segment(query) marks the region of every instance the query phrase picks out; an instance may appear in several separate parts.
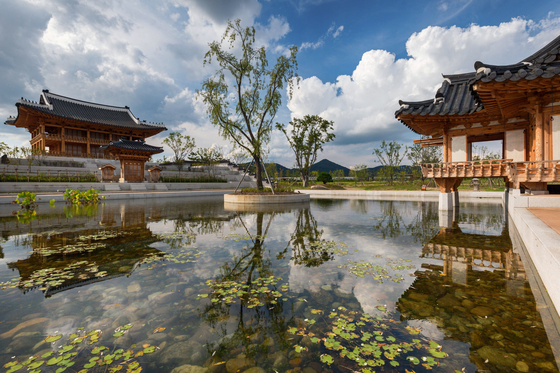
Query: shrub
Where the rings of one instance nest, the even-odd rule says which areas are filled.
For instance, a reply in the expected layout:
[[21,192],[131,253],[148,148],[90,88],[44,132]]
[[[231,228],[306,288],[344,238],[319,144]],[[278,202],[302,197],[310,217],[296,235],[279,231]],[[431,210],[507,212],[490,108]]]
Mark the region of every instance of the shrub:
[[317,178],[317,181],[319,181],[325,184],[328,182],[333,182],[332,176],[327,172],[321,172]]
[[15,201],[12,202],[12,204],[18,204],[22,209],[27,210],[34,209],[36,206],[35,200],[36,202],[37,198],[37,197],[35,193],[29,192],[20,192],[17,196]]
[[[99,196],[99,191],[94,189],[90,189],[85,191],[74,190],[69,188],[64,192],[63,196],[69,203],[79,205],[86,205],[98,203],[100,199]],[[106,199],[103,196],[102,199]]]

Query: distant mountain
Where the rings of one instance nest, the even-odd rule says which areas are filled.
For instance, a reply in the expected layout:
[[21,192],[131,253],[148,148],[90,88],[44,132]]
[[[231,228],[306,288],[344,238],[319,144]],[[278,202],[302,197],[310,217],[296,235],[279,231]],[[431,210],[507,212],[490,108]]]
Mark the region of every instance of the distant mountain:
[[[395,174],[397,174],[403,171],[407,174],[412,174],[415,167],[411,166],[400,166],[396,171],[395,169]],[[372,168],[367,168],[368,174],[369,175],[373,177],[377,176],[378,172],[382,170],[384,166],[380,165]]]
[[311,171],[325,172],[329,172],[341,169],[344,171],[344,176],[348,176],[350,171],[348,168],[333,162],[327,159],[324,159],[320,161],[311,166]]
[[[350,169],[348,168],[333,162],[327,159],[324,159],[311,166],[311,171],[326,172],[331,172],[339,169],[343,170],[345,176],[350,176]],[[288,173],[299,176],[299,170],[296,168],[288,168],[280,164],[276,163],[277,170],[282,171],[282,175],[288,175]],[[367,170],[369,177],[375,177],[382,170],[384,166],[377,166],[373,167],[367,168]],[[400,166],[395,173],[397,174],[403,171],[407,174],[412,174],[414,167],[412,166]]]

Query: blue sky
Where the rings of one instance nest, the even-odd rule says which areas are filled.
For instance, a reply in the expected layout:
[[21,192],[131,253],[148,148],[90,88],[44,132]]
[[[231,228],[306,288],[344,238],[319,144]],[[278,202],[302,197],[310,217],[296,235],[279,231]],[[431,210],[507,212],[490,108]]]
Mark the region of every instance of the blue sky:
[[[327,146],[321,156],[349,167],[358,164],[377,165],[371,151],[383,140],[393,140],[409,145],[417,136],[396,121],[394,115],[399,99],[420,100],[432,98],[444,74],[472,71],[475,60],[498,64],[514,63],[533,53],[560,34],[560,1],[525,2],[503,0],[376,1],[298,0],[161,0],[99,0],[94,2],[83,0],[0,0],[0,119],[16,114],[15,102],[21,97],[38,101],[41,90],[47,88],[55,93],[84,100],[120,106],[128,105],[139,118],[155,122],[164,122],[169,129],[194,136],[198,146],[210,147],[213,143],[231,149],[227,141],[220,139],[215,128],[209,123],[200,100],[196,100],[195,91],[201,87],[201,81],[215,70],[212,65],[203,67],[202,61],[209,42],[220,38],[229,19],[240,18],[244,25],[256,26],[258,41],[267,47],[269,60],[274,60],[291,45],[298,45],[299,75],[303,78],[291,102],[284,98],[282,109],[276,119],[282,123],[307,114],[317,114],[335,122],[336,140]],[[283,135],[277,132],[271,138],[269,159],[289,167],[293,165],[293,156]],[[2,140],[12,146],[28,145],[29,133],[2,124]],[[159,145],[167,133],[148,139],[153,145]]]

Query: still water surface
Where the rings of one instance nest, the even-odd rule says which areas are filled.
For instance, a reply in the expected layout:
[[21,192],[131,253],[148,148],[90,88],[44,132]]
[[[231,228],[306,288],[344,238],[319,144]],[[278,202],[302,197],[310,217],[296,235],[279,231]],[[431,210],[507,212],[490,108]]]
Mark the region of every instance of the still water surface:
[[501,205],[463,204],[452,228],[439,228],[437,203],[312,199],[311,204],[243,212],[224,205],[222,197],[177,200],[115,201],[88,208],[39,206],[37,219],[20,223],[4,206],[0,226],[0,283],[0,363],[4,371],[63,372],[192,372],[305,372],[559,372],[519,254],[513,251]]

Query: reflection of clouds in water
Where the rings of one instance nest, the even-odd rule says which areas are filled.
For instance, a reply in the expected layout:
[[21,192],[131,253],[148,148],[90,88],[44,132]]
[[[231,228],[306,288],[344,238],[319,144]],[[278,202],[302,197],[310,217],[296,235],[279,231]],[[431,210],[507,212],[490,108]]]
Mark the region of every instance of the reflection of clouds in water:
[[291,292],[300,293],[306,290],[316,292],[320,290],[321,286],[326,285],[338,285],[338,273],[336,267],[329,264],[324,264],[319,267],[306,267],[303,265],[295,265],[292,261],[290,262],[289,287]]
[[[343,241],[348,247],[349,255],[341,257],[335,254],[335,260],[324,263],[319,268],[308,268],[302,265],[295,265],[291,261],[289,281],[290,290],[299,293],[307,290],[315,292],[325,285],[332,285],[342,292],[347,293],[353,293],[365,312],[372,314],[379,314],[376,305],[387,305],[389,310],[394,309],[396,303],[404,291],[412,285],[414,278],[410,275],[420,268],[425,259],[420,258],[422,247],[420,243],[413,243],[405,233],[398,239],[384,239],[377,235],[371,217],[383,218],[383,208],[388,207],[387,202],[371,201],[352,201],[345,204],[334,214],[317,213],[318,228],[323,230],[322,240]],[[388,268],[388,259],[397,260],[401,258],[406,258],[412,261],[400,263],[413,265],[415,268],[398,271],[389,270],[389,274],[393,276],[397,273],[403,275],[403,282],[397,283],[385,278],[384,283],[377,283],[370,274],[362,278],[351,275],[348,269],[336,267],[345,264],[349,261],[356,262],[365,261]],[[393,202],[394,206],[405,223],[410,224],[416,216],[418,209],[418,203],[410,202]],[[357,215],[355,211],[359,206],[362,211],[367,211],[367,215]]]
[[437,325],[427,320],[407,320],[407,324],[412,327],[421,329],[420,334],[432,340],[437,341],[441,341],[445,338],[445,333],[440,330]]

